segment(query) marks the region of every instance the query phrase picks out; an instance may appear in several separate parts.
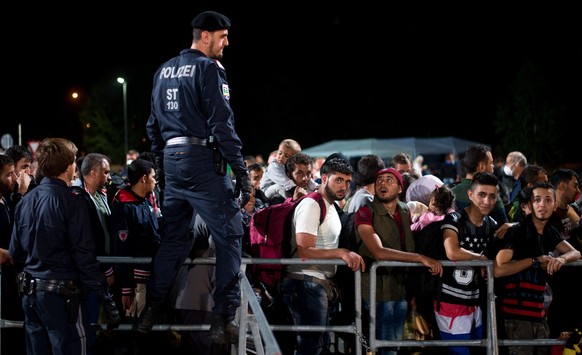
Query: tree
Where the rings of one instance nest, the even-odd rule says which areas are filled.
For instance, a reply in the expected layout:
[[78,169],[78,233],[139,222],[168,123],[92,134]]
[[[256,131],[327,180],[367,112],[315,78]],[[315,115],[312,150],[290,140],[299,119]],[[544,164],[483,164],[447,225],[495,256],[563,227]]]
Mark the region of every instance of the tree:
[[[123,104],[122,88],[111,76],[107,78],[93,85],[80,115],[80,119],[83,125],[83,138],[87,152],[98,152],[109,156],[114,164],[125,165]],[[136,104],[139,100],[132,100],[131,92],[128,88],[128,144],[130,149],[136,149],[141,152],[149,149],[145,138],[146,134],[145,128],[148,115],[144,110],[149,110],[149,105]]]
[[496,118],[494,123],[495,131],[499,141],[499,151],[505,153],[516,150],[525,154],[529,161],[540,164],[555,161],[556,156],[563,154],[558,143],[562,138],[562,132],[558,129],[560,118],[559,112],[551,102],[550,91],[543,76],[536,65],[530,62],[525,65],[518,73],[516,78],[510,88],[510,97],[508,101],[498,107]]

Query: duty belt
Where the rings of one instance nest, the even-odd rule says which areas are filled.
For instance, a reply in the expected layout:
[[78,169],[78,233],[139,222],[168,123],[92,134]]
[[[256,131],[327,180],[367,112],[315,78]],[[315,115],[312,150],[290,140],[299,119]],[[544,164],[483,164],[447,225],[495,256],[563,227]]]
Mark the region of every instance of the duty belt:
[[182,137],[175,137],[170,139],[166,142],[166,146],[179,145],[196,145],[207,146],[207,139],[203,139],[195,137],[184,136]]
[[34,279],[34,283],[36,284],[35,289],[37,291],[41,291],[52,292],[68,297],[72,295],[77,290],[77,286],[71,281],[61,280],[54,280]]
[[71,280],[59,280],[45,279],[33,278],[27,273],[21,273],[18,278],[17,283],[18,281],[19,290],[23,294],[33,294],[37,291],[43,291],[56,293],[68,297],[78,290],[77,284]]

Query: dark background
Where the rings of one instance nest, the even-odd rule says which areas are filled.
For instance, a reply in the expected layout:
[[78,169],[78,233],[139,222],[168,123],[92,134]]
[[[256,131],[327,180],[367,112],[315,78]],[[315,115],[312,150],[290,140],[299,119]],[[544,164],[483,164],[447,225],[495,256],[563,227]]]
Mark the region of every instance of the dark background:
[[[83,98],[90,96],[94,85],[109,85],[112,120],[118,123],[122,113],[122,88],[114,79],[122,75],[128,82],[128,106],[131,134],[129,148],[148,149],[144,126],[148,116],[152,77],[157,66],[191,44],[191,20],[199,11],[215,9],[231,18],[230,46],[225,49],[222,62],[227,70],[237,130],[243,141],[243,154],[269,154],[283,138],[294,138],[305,148],[333,139],[456,136],[492,145],[495,154],[507,154],[495,149],[498,143],[494,122],[499,106],[511,98],[513,85],[524,66],[534,64],[549,90],[552,104],[564,111],[567,124],[560,127],[566,138],[560,140],[572,155],[556,158],[580,161],[579,153],[582,82],[581,22],[573,5],[549,4],[462,4],[398,5],[387,2],[237,2],[158,2],[150,3],[96,2],[45,3],[38,5],[15,4],[14,10],[6,13],[17,25],[3,24],[4,54],[4,106],[8,112],[0,125],[0,134],[11,133],[18,143],[17,124],[22,123],[22,141],[39,140],[48,136],[64,136],[83,146],[78,103],[69,98],[73,91],[80,92]],[[111,144],[124,144],[115,139]]]

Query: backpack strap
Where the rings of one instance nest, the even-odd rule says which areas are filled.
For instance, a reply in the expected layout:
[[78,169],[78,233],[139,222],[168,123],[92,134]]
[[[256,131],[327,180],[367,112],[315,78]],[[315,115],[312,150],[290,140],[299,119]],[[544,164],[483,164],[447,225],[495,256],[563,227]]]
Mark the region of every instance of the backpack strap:
[[[319,192],[315,191],[303,196],[298,199],[296,204],[295,205],[295,209],[298,205],[300,200],[304,199],[305,198],[310,198],[318,202],[320,209],[320,215],[319,224],[321,225],[323,222],[325,218],[326,214],[326,206],[324,200],[323,202],[323,197]],[[297,250],[297,248],[296,247],[291,253],[290,255],[294,255]]]
[[320,209],[320,225],[324,221],[326,214],[326,207],[323,196],[317,191],[314,191],[302,197],[303,198],[311,198],[318,202]]

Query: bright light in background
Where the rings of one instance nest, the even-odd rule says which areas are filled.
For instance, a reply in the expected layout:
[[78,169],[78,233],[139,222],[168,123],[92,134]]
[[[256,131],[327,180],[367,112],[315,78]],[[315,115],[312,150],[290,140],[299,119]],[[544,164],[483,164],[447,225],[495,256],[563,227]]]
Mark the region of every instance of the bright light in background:
[[77,92],[73,92],[72,94],[72,98],[75,99],[76,99],[80,96],[79,95]]
[[123,92],[123,98],[124,120],[124,158],[128,151],[128,126],[127,105],[127,83],[123,77],[118,77],[117,80],[118,83],[122,84]]

